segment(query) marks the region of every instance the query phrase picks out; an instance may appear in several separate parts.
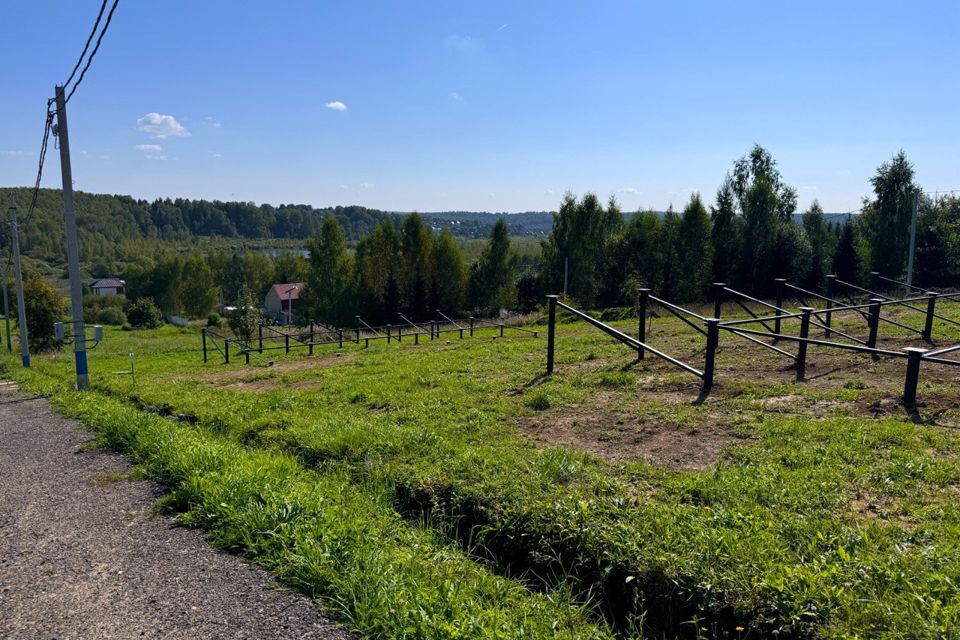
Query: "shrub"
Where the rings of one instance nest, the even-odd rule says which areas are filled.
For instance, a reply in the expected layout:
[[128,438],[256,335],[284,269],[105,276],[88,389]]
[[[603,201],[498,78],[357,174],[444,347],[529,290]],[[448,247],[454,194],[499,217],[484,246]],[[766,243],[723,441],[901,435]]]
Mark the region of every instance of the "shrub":
[[210,313],[207,319],[207,327],[220,327],[222,323],[222,319],[220,315],[216,313]]
[[237,307],[229,316],[228,320],[230,327],[238,338],[245,343],[249,343],[257,329],[261,321],[261,315],[255,300],[248,287],[242,287],[238,296]]
[[46,279],[38,275],[31,275],[25,280],[23,288],[24,292],[27,327],[30,349],[34,354],[57,349],[61,346],[55,339],[54,323],[61,320],[67,309],[66,301],[52,286]]
[[127,321],[127,316],[121,309],[114,307],[106,307],[99,312],[96,317],[101,324],[114,325],[124,325]]
[[147,298],[141,298],[132,304],[127,313],[127,317],[128,321],[133,328],[140,329],[149,329],[156,328],[162,325],[162,316],[160,311],[151,299]]

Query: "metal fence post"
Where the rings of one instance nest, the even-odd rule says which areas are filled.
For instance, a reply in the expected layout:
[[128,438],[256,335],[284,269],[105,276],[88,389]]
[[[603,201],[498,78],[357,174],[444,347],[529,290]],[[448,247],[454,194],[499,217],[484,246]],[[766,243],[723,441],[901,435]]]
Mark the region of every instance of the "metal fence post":
[[930,342],[932,341],[932,336],[933,322],[935,314],[935,307],[938,294],[934,292],[927,292],[928,299],[925,324],[922,336],[925,341]]
[[[208,360],[207,347],[207,328],[205,327],[201,329],[202,339],[203,361],[206,364]],[[3,286],[6,286],[6,283],[4,281]]]
[[908,347],[903,349],[907,354],[907,365],[903,397],[903,403],[909,409],[914,409],[916,406],[916,395],[919,378],[920,366],[923,356],[928,351],[924,348]]
[[469,319],[469,334],[472,338],[474,335],[474,325],[475,321],[474,317],[471,316]]
[[284,334],[285,340],[285,352],[289,354],[290,347],[289,334]]
[[[638,306],[638,341],[645,344],[646,336],[647,314],[648,300],[650,293],[650,289],[644,288],[639,289]],[[638,349],[637,360],[643,360],[645,356],[645,348],[641,345]]]
[[418,345],[419,343],[419,332],[415,332],[414,335],[415,345]]
[[831,327],[832,314],[831,310],[833,306],[833,298],[835,286],[835,283],[837,276],[832,274],[826,276],[825,295],[826,299],[825,331],[825,337],[829,338],[831,335],[830,327]]
[[224,339],[224,364],[229,364],[229,339]]
[[250,352],[251,350],[249,346],[246,346],[243,350],[245,358],[245,362],[248,366],[250,363]]
[[397,330],[397,340],[398,342],[402,342],[402,331],[403,325],[398,325]]
[[387,326],[386,324],[387,338],[387,344],[390,344],[392,336],[392,325],[388,324]]
[[459,330],[459,336],[461,340],[464,338],[464,329],[461,327]]
[[258,324],[258,351],[261,355],[263,352],[263,326]]
[[309,328],[309,335],[310,339],[311,347],[315,340],[315,334],[314,325],[313,321],[310,321]]
[[343,347],[343,330],[342,328],[338,328],[338,336],[339,348],[342,349]]
[[716,282],[711,285],[712,287],[715,305],[714,308],[714,318],[721,319],[721,312],[724,295],[724,288],[726,287],[726,283]]
[[500,323],[499,328],[499,336],[502,337],[504,336],[504,324],[502,323]]
[[547,352],[547,363],[546,374],[552,374],[554,367],[555,331],[556,307],[558,295],[548,295],[548,329]]
[[360,315],[355,316],[356,320],[356,344],[360,345],[361,324]]
[[430,325],[430,339],[433,340],[437,337],[439,337],[439,331],[437,325],[436,320],[431,320]]
[[876,271],[870,271],[871,281],[871,289],[874,291],[880,291],[881,286],[880,273]]
[[[869,317],[869,334],[866,346],[870,348],[876,348],[877,339],[882,300],[878,298],[870,298]],[[878,360],[877,354],[872,354],[872,360]]]
[[779,317],[782,312],[784,299],[784,286],[786,282],[786,278],[775,278],[774,280],[776,284],[776,296],[775,305],[777,308],[777,316],[774,321],[774,333],[779,334],[781,333],[781,318]]
[[720,318],[710,318],[705,320],[707,327],[707,336],[705,360],[703,376],[703,388],[708,389],[712,388],[714,380],[715,366],[715,358],[719,340],[719,330]]
[[805,378],[806,360],[808,343],[805,341],[809,336],[810,317],[814,309],[810,307],[801,307],[800,310],[802,314],[801,318],[800,333],[801,340],[798,345],[798,352],[796,362],[796,381],[803,381]]

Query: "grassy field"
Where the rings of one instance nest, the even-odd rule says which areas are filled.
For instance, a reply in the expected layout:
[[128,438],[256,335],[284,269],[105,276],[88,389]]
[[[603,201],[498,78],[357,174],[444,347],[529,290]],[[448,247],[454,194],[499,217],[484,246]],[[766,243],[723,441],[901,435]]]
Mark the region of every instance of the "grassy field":
[[[150,332],[111,332],[90,356],[93,390],[81,395],[71,391],[72,355],[38,356],[29,372],[5,356],[3,372],[93,428],[105,444],[125,452],[170,490],[164,502],[187,525],[205,528],[216,545],[245,554],[338,614],[346,625],[373,636],[438,638],[525,637],[647,637],[948,638],[960,627],[960,502],[960,401],[957,368],[923,364],[919,413],[910,416],[899,404],[905,362],[811,347],[805,383],[795,383],[789,360],[730,335],[721,335],[716,387],[701,403],[698,380],[649,356],[646,361],[581,322],[558,325],[557,371],[544,377],[545,339],[508,331],[505,339],[489,328],[461,341],[453,334],[443,340],[317,348],[315,355],[273,353],[274,365],[201,363],[198,330],[168,327]],[[703,338],[672,318],[652,319],[649,341],[698,367],[702,364]],[[884,324],[879,345],[891,349],[915,344],[903,330]],[[960,341],[956,327],[938,322],[934,333],[944,345]],[[839,326],[862,336],[866,327],[853,316]],[[899,321],[919,325],[920,318],[901,313]],[[636,319],[614,323],[635,332]],[[136,377],[130,375],[129,353],[135,353]],[[960,304],[942,310],[960,319]]]

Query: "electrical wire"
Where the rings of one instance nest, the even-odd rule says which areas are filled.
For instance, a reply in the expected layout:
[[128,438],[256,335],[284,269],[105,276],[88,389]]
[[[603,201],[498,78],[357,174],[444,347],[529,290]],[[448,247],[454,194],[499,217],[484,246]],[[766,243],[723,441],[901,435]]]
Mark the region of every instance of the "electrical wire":
[[64,104],[67,104],[76,90],[82,82],[93,60],[110,25],[114,13],[119,3],[119,0],[114,0],[103,27],[97,39],[96,43],[87,60],[87,61],[76,82],[70,90],[65,99]]
[[64,87],[68,86],[73,79],[77,71],[80,67],[86,55],[90,45],[96,33],[105,10],[108,0],[103,0],[97,17],[94,25],[87,39],[82,52],[68,78],[63,84]]

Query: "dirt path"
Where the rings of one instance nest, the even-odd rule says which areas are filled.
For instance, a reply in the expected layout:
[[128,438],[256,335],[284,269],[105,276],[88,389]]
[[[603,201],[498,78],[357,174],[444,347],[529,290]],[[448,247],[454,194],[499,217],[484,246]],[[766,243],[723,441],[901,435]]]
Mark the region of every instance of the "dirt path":
[[321,616],[309,598],[278,590],[270,574],[209,546],[200,533],[173,526],[171,518],[151,516],[151,508],[160,493],[155,483],[122,479],[130,465],[119,455],[82,448],[92,437],[75,423],[54,413],[46,401],[17,394],[11,383],[0,381],[0,638],[69,639],[161,638],[299,638],[344,640],[350,636]]

